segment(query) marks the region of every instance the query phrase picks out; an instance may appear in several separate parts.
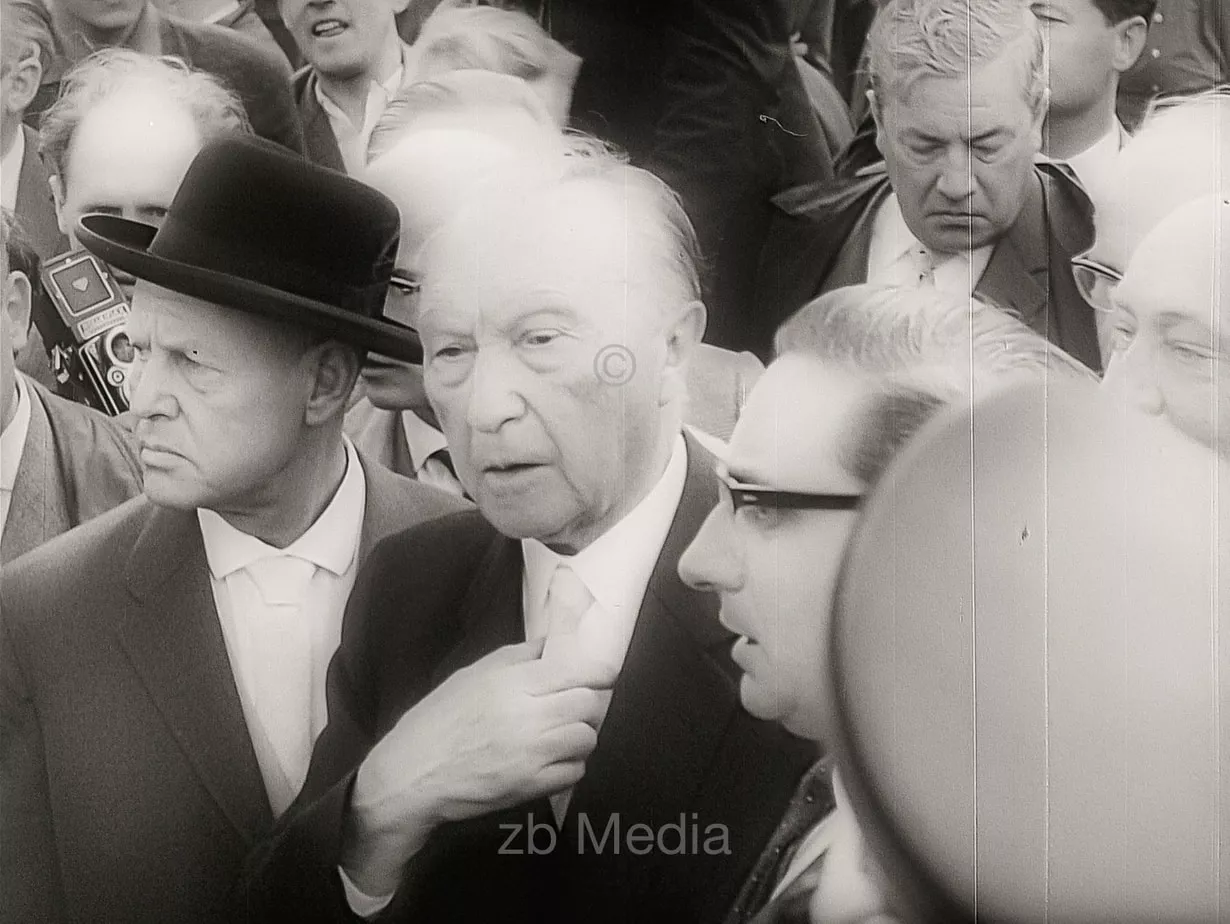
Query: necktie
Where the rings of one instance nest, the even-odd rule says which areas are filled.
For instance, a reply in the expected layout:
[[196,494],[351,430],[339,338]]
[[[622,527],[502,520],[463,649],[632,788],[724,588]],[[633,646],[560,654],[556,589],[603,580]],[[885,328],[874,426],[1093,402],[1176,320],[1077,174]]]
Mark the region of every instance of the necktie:
[[286,555],[265,557],[249,564],[245,569],[265,607],[247,623],[257,660],[251,681],[258,686],[257,700],[260,704],[259,730],[253,729],[253,736],[275,817],[286,809],[304,782],[314,740],[312,697],[312,630],[302,605],[309,592],[316,566],[312,562]]
[[[547,633],[542,658],[546,660],[575,660],[586,655],[582,639],[582,617],[594,607],[594,598],[579,576],[568,565],[560,563],[553,574],[548,588],[544,609],[547,620]],[[572,792],[571,788],[549,796],[557,826],[562,824]]]
[[765,906],[803,838],[817,824],[835,807],[830,781],[830,768],[826,762],[818,761],[802,778],[781,820],[740,892],[735,905],[725,919],[725,924],[741,924],[750,920]]
[[464,489],[456,475],[449,451],[444,448],[431,454],[424,462],[419,473],[419,481],[460,497],[465,496]]

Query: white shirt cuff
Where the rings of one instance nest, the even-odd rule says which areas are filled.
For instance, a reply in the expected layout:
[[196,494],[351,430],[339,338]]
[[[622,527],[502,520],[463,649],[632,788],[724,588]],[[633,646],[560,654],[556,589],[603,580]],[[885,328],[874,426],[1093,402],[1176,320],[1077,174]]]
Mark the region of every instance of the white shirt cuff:
[[371,896],[360,890],[340,865],[337,868],[341,879],[347,903],[354,914],[366,920],[370,920],[380,913],[391,903],[395,893],[391,893],[378,897]]

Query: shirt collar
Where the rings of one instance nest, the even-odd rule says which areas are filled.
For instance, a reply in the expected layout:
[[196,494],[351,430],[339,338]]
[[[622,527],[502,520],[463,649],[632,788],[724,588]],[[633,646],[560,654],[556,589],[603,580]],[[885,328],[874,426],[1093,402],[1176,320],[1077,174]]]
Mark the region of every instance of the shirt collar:
[[31,402],[28,390],[20,373],[15,376],[18,398],[14,416],[7,427],[0,434],[0,488],[11,492],[14,486],[27,437],[31,413]]
[[[570,566],[586,585],[599,605],[615,616],[638,612],[649,581],[682,496],[687,473],[687,452],[683,436],[678,436],[669,462],[662,476],[642,501],[610,529],[574,556],[561,556],[536,539],[522,539],[527,607],[527,618],[542,613],[550,580],[557,566],[562,563]],[[527,637],[541,635],[545,625],[537,627],[527,626]]]
[[[407,71],[407,62],[409,47],[402,41],[400,47],[400,66],[383,82],[372,80],[369,85],[364,115],[365,122],[370,118],[373,96],[382,96],[380,110],[399,91]],[[313,80],[314,93],[318,102],[331,119],[349,119],[343,111],[326,93],[320,80]]]
[[1126,140],[1126,132],[1119,121],[1116,119],[1110,130],[1095,143],[1081,152],[1067,159],[1066,163],[1083,183],[1095,182],[1107,173]]
[[215,579],[222,579],[262,558],[285,556],[302,558],[338,576],[345,575],[357,555],[365,509],[366,492],[365,477],[356,451],[349,439],[345,439],[346,470],[340,485],[323,512],[302,536],[285,549],[277,549],[252,536],[237,530],[213,510],[197,509],[198,517],[211,573]]
[[0,158],[0,181],[3,191],[0,203],[5,208],[11,211],[15,209],[21,170],[24,161],[25,149],[25,132],[19,125],[14,141],[9,151]]
[[402,424],[411,460],[415,473],[419,473],[430,457],[441,450],[447,450],[447,440],[441,431],[422,420],[414,411],[406,410],[401,413]]

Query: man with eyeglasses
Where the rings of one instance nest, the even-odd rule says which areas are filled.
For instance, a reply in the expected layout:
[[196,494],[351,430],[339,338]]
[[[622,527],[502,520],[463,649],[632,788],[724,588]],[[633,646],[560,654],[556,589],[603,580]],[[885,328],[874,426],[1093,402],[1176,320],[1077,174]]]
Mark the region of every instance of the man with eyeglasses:
[[1224,138],[1230,137],[1230,91],[1221,89],[1158,104],[1119,156],[1109,180],[1095,190],[1096,241],[1091,249],[1072,260],[1078,288],[1096,313],[1100,348],[1105,366],[1110,361],[1112,349],[1111,292],[1121,279],[1136,248],[1162,219],[1180,206],[1203,195],[1212,195],[1230,186],[1230,163],[1226,159]]
[[[908,289],[861,286],[839,289],[809,304],[778,333],[778,357],[755,387],[718,470],[723,484],[719,501],[680,560],[680,574],[689,585],[721,596],[720,622],[739,636],[730,654],[741,671],[740,692],[745,709],[823,747],[834,704],[826,701],[824,675],[829,609],[845,548],[857,520],[859,503],[914,432],[942,407],[1021,376],[1042,381],[1049,372],[1093,378],[1085,369],[1012,317],[977,301]],[[875,881],[860,871],[858,832],[841,790],[822,759],[809,773],[726,919],[729,924],[805,921],[810,906],[817,920],[859,920],[885,910]]]
[[720,921],[812,757],[807,745],[739,709],[736,668],[725,655],[734,637],[718,623],[716,596],[685,587],[677,574],[678,558],[718,496],[713,457],[683,430],[687,371],[704,329],[692,228],[675,195],[652,173],[631,167],[590,139],[574,139],[567,150],[542,155],[536,171],[499,174],[478,203],[446,222],[423,251],[418,327],[424,342],[424,383],[463,482],[480,510],[404,533],[383,545],[360,578],[331,676],[330,724],[317,747],[297,816],[251,865],[244,901],[260,920],[313,921],[348,909],[383,920],[541,922]]

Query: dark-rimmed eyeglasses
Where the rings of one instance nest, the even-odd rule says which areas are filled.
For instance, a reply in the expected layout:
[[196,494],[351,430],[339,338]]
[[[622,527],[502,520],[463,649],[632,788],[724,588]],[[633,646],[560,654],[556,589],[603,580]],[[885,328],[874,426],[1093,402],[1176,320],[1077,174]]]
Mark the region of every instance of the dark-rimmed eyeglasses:
[[730,494],[734,513],[744,507],[777,509],[849,511],[859,509],[864,497],[860,494],[841,494],[786,491],[764,486],[747,484],[736,481],[720,470],[716,475]]
[[394,270],[389,281],[389,287],[403,296],[417,295],[422,287],[418,278],[412,274],[399,270]]
[[1123,274],[1116,269],[1091,258],[1087,255],[1079,255],[1071,259],[1073,276],[1078,290],[1087,303],[1098,312],[1109,312],[1113,309],[1112,294],[1114,289],[1122,280]]

